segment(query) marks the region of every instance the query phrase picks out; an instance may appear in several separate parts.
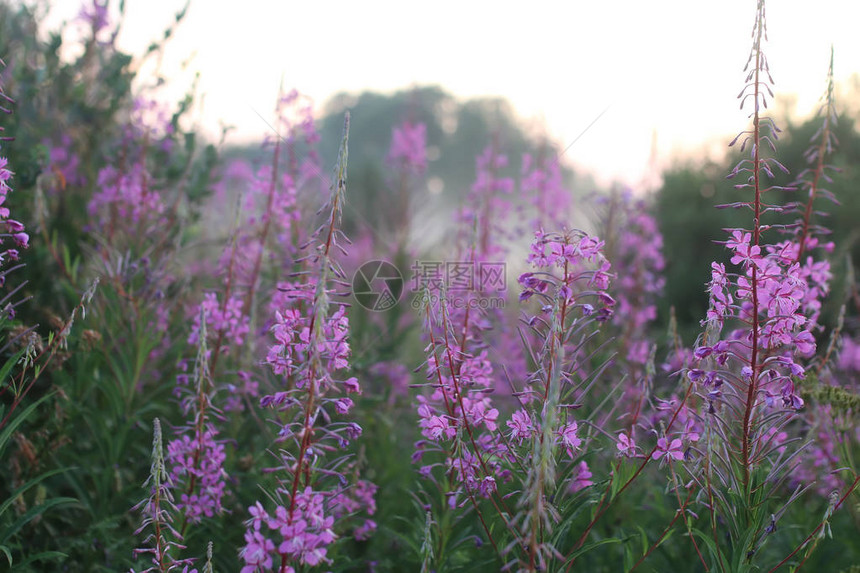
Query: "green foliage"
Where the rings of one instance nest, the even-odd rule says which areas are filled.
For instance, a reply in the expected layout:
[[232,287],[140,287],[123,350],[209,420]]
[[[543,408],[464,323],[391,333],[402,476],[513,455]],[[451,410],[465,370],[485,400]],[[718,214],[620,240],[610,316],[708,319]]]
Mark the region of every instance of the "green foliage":
[[[175,233],[194,223],[198,204],[210,191],[217,156],[214,147],[200,144],[193,132],[184,133],[181,126],[194,98],[189,94],[171,117],[173,149],[153,148],[148,151],[158,185],[173,192],[174,209],[166,214],[175,224],[167,225],[161,245],[141,245],[116,234],[110,244],[95,241],[87,205],[98,189],[98,173],[120,151],[111,147],[121,137],[139,92],[132,88],[141,60],[120,51],[86,34],[78,45],[66,45],[60,31],[44,33],[39,24],[48,8],[42,3],[13,5],[0,2],[0,52],[5,63],[3,89],[14,96],[13,113],[4,117],[3,126],[16,140],[2,149],[14,171],[14,192],[6,204],[33,236],[24,269],[8,277],[13,281],[26,273],[27,283],[18,295],[27,301],[18,307],[13,348],[33,342],[40,350],[29,371],[17,364],[23,350],[5,357],[0,388],[6,392],[0,401],[0,540],[0,551],[21,571],[56,570],[52,564],[44,569],[37,563],[62,557],[72,571],[111,571],[129,568],[136,540],[128,533],[136,529],[136,517],[128,511],[138,500],[140,477],[145,474],[147,454],[142,422],[165,412],[176,418],[168,386],[152,383],[154,372],[176,361],[178,348],[168,348],[159,364],[152,361],[153,351],[164,343],[164,334],[151,327],[155,320],[153,302],[178,290],[162,283],[157,273],[175,263]],[[59,144],[76,152],[78,177],[68,181],[52,164],[50,150]],[[94,277],[103,278],[102,289],[90,308],[90,320],[78,325],[86,315],[77,299]],[[157,54],[164,42],[160,39],[143,58]],[[234,538],[226,546],[239,545]]]

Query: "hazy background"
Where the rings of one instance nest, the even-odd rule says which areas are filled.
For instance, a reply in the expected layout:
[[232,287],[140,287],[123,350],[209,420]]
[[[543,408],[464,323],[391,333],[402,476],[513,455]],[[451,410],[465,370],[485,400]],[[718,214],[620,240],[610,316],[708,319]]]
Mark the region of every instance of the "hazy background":
[[[231,137],[236,144],[258,138],[267,129],[257,113],[269,118],[280,83],[311,96],[320,107],[337,92],[392,91],[418,85],[438,85],[460,99],[501,95],[509,100],[514,112],[533,134],[547,134],[563,149],[605,110],[604,114],[565,155],[566,165],[592,172],[601,185],[616,180],[636,186],[652,187],[660,183],[656,173],[680,156],[719,157],[729,139],[745,125],[745,115],[733,102],[742,85],[755,4],[752,0],[700,2],[686,0],[591,2],[533,2],[528,4],[495,1],[412,3],[390,1],[328,2],[192,0],[186,16],[157,65],[170,82],[166,95],[178,99],[200,72],[198,126],[215,138],[221,122],[237,127]],[[836,50],[836,80],[848,90],[860,67],[860,37],[855,29],[860,17],[860,3],[842,0],[820,0],[813,9],[808,1],[784,0],[768,3],[769,42],[766,46],[781,109],[802,118],[812,114],[823,90],[831,44]],[[126,0],[126,12],[118,46],[137,55],[162,34],[185,2],[180,0]],[[79,6],[77,0],[56,2],[47,22],[49,29],[76,16]]]
[[[196,81],[196,107],[183,118],[183,130],[202,132],[215,143],[225,124],[234,127],[216,157],[219,168],[237,160],[259,166],[263,153],[259,143],[272,124],[278,91],[296,89],[314,100],[322,166],[326,170],[337,153],[344,110],[351,109],[350,192],[343,225],[350,238],[363,240],[376,257],[390,257],[392,235],[400,226],[385,165],[393,128],[406,118],[426,123],[428,168],[410,195],[409,246],[447,250],[453,223],[475,178],[475,157],[494,139],[511,163],[503,175],[518,179],[522,155],[569,148],[562,157],[564,183],[574,200],[562,215],[567,225],[598,233],[602,214],[590,197],[626,186],[645,196],[664,242],[666,289],[657,316],[662,332],[672,309],[688,339],[697,335],[708,304],[703,286],[710,278],[708,261],[725,260],[724,229],[749,226],[749,212],[714,208],[740,199],[733,183],[725,178],[739,158],[727,153],[727,143],[750,124],[737,99],[746,78],[743,69],[749,53],[756,0],[632,2],[537,2],[527,6],[498,2],[411,4],[386,1],[344,2],[286,2],[193,0],[167,43],[147,60],[140,57],[154,41],[159,44],[186,2],[179,0],[127,0],[116,47],[131,56],[142,92],[166,102],[180,102]],[[792,174],[777,176],[776,185],[791,186],[809,165],[803,154],[821,121],[813,118],[825,87],[830,54],[834,47],[838,146],[827,161],[842,171],[827,186],[841,206],[818,200],[815,206],[837,247],[832,255],[834,278],[822,321],[833,325],[844,301],[860,309],[860,296],[852,282],[860,260],[860,110],[860,2],[824,0],[814,5],[796,0],[768,2],[769,38],[764,47],[776,85],[769,113],[783,130],[776,155]],[[89,32],[77,18],[79,0],[67,0],[38,17],[44,35],[62,28],[69,62]],[[511,259],[519,261],[528,231],[512,232]],[[207,204],[213,216],[232,220],[232,201]],[[791,224],[793,215],[775,216],[768,223]],[[119,2],[111,2],[111,23],[119,20]],[[797,201],[796,194],[781,193],[776,203]],[[849,329],[860,331],[860,321],[849,316]],[[150,87],[159,76],[164,82],[156,91]]]

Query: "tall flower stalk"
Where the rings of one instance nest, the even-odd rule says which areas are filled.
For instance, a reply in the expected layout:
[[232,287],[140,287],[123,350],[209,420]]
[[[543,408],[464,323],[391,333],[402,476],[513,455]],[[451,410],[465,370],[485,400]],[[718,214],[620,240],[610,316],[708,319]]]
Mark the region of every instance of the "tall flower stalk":
[[[480,500],[488,500],[500,515],[509,511],[498,491],[499,484],[510,480],[510,472],[504,469],[501,462],[505,448],[496,432],[499,413],[490,398],[493,370],[486,351],[479,348],[480,334],[468,320],[468,311],[451,313],[445,285],[435,291],[425,290],[422,310],[428,342],[426,349],[428,355],[427,364],[428,394],[416,396],[422,440],[417,442],[413,462],[422,462],[438,453],[443,456],[444,463],[425,463],[418,472],[434,484],[447,504],[438,510],[455,515],[465,505],[475,510],[487,539],[500,558],[500,549],[490,530]],[[444,561],[446,540],[450,531],[440,531],[438,536],[437,559]],[[450,519],[440,519],[436,523],[450,523]]]
[[564,185],[559,158],[556,150],[545,140],[540,143],[535,154],[527,153],[522,155],[520,187],[522,194],[528,197],[535,213],[532,225],[532,229],[559,229],[568,225],[570,211],[571,197],[570,191]]
[[[486,537],[501,560],[524,571],[547,570],[559,555],[554,534],[564,500],[593,485],[591,472],[584,458],[583,421],[572,416],[603,370],[602,366],[589,371],[579,366],[594,357],[587,348],[595,333],[588,327],[611,317],[614,301],[607,293],[610,266],[600,252],[602,241],[571,230],[561,235],[538,232],[529,257],[536,270],[520,276],[521,300],[539,299],[540,312],[527,323],[540,347],[530,349],[535,366],[524,387],[516,385],[514,394],[520,406],[504,424],[499,424],[499,413],[489,398],[501,372],[495,372],[486,349],[481,346],[481,327],[461,324],[462,315],[449,312],[449,295],[441,288],[435,301],[428,290],[425,296],[425,326],[428,336],[428,393],[417,398],[422,438],[413,459],[424,463],[419,472],[435,484],[448,503],[448,512],[474,510]],[[444,560],[446,530],[438,533],[437,559]],[[436,451],[444,457],[444,464],[426,462]]]
[[[811,483],[820,496],[831,498],[830,514],[842,503],[834,505],[831,500],[842,492],[846,500],[858,485],[860,468],[854,454],[860,442],[860,430],[855,422],[860,408],[860,398],[856,376],[852,376],[853,364],[859,353],[849,337],[840,338],[844,324],[845,310],[843,306],[826,351],[813,361],[814,375],[804,386],[804,396],[810,399],[806,420],[809,435],[815,438],[802,454],[802,459],[793,476],[795,482]],[[824,198],[838,204],[835,196],[823,186],[831,181],[830,174],[837,170],[828,163],[837,144],[834,132],[838,118],[834,100],[833,69],[833,54],[832,49],[827,84],[819,114],[822,122],[805,154],[809,166],[798,175],[797,187],[807,194],[805,205],[799,200],[796,207],[798,215],[792,244],[809,290],[802,304],[811,317],[807,329],[811,332],[822,329],[818,322],[823,300],[830,293],[831,267],[826,255],[834,249],[833,242],[821,242],[829,231],[816,223],[814,205],[817,198]],[[849,503],[847,507],[854,517],[855,525],[860,528],[860,509]],[[817,545],[819,537],[807,548],[802,564]],[[838,363],[835,354],[838,346]]]
[[[561,509],[567,498],[593,485],[591,470],[583,457],[587,450],[587,440],[581,433],[589,432],[591,413],[577,421],[573,413],[582,405],[607,363],[600,363],[591,344],[596,334],[596,326],[612,317],[616,301],[606,292],[610,283],[610,265],[601,252],[605,243],[596,237],[573,231],[557,235],[537,231],[528,260],[536,270],[522,274],[518,281],[522,287],[521,300],[538,299],[540,311],[526,323],[542,346],[531,350],[536,367],[517,394],[521,407],[507,424],[511,430],[511,442],[527,443],[528,448],[512,447],[511,454],[525,470],[518,516],[514,523],[519,537],[518,544],[528,549],[517,560],[521,571],[540,571],[552,569],[552,564],[561,554],[553,533],[561,517]],[[588,363],[594,363],[594,368],[584,368]]]
[[462,236],[461,244],[473,244],[474,257],[476,260],[491,261],[501,258],[506,252],[504,242],[510,235],[508,228],[504,223],[511,211],[511,197],[514,187],[513,179],[502,175],[501,171],[508,167],[508,157],[500,152],[498,142],[495,138],[476,159],[476,179],[459,214]]
[[[180,374],[177,392],[184,395],[181,406],[191,421],[179,428],[177,437],[168,446],[168,458],[174,483],[184,490],[177,504],[184,516],[180,531],[184,535],[188,525],[222,511],[221,499],[225,489],[225,473],[222,467],[226,457],[224,444],[216,439],[218,431],[212,421],[222,412],[211,400],[216,392],[215,380],[223,377],[225,366],[242,367],[242,349],[247,339],[253,342],[250,329],[254,323],[257,294],[267,270],[280,269],[280,265],[265,265],[270,259],[285,260],[294,250],[293,240],[298,212],[296,204],[296,185],[306,184],[308,164],[300,162],[295,146],[305,138],[312,159],[314,130],[312,120],[308,124],[309,110],[303,107],[298,111],[292,108],[301,105],[298,92],[278,97],[276,131],[271,153],[271,163],[260,168],[243,198],[247,213],[241,220],[221,258],[222,292],[207,292],[198,308],[187,343],[198,348],[193,371],[193,384],[187,385],[188,375]],[[225,406],[238,407],[239,399],[235,394],[245,395],[254,386],[248,384],[249,374],[242,369],[237,373],[243,383],[242,391],[230,384],[222,384],[233,392]],[[233,359],[230,364],[223,364],[229,358]]]
[[606,239],[606,256],[612,262],[616,277],[611,293],[618,302],[607,334],[613,335],[618,354],[614,371],[629,378],[625,393],[627,416],[625,420],[629,433],[628,438],[633,438],[637,424],[650,396],[654,369],[653,364],[656,347],[651,340],[649,330],[657,318],[657,301],[662,294],[665,283],[663,272],[665,266],[662,235],[645,199],[635,197],[632,191],[628,189],[621,192],[614,191],[609,197],[598,197],[594,203],[603,208],[600,235]]
[[179,543],[181,536],[172,523],[177,509],[173,502],[170,479],[165,463],[160,420],[156,417],[153,421],[153,435],[150,476],[144,484],[150,495],[134,508],[140,510],[143,517],[141,527],[135,532],[136,536],[145,530],[150,530],[144,541],[144,546],[135,550],[135,555],[147,553],[151,555],[151,566],[141,572],[165,573],[180,568],[184,571],[188,571],[188,566],[194,561],[189,559],[177,559],[172,553],[185,547]]
[[427,169],[426,123],[405,120],[392,129],[391,143],[386,159],[386,164],[391,171],[391,179],[388,185],[393,189],[396,200],[396,208],[393,212],[392,230],[398,249],[404,249],[408,243],[413,212],[412,197],[417,190],[417,186]]
[[[360,481],[350,486],[346,471],[351,466],[346,453],[326,463],[325,455],[343,449],[361,434],[361,427],[351,421],[332,421],[338,416],[347,414],[354,403],[348,395],[361,391],[356,378],[342,379],[338,373],[348,367],[349,347],[347,339],[349,326],[344,304],[333,299],[335,289],[344,287],[344,276],[334,257],[335,251],[345,239],[339,229],[345,196],[349,122],[347,115],[325,223],[320,228],[310,246],[312,252],[299,261],[308,269],[302,275],[307,282],[292,285],[287,293],[292,301],[276,312],[273,330],[275,341],[268,353],[267,362],[284,383],[283,389],[262,398],[261,406],[273,410],[278,428],[278,466],[273,469],[283,475],[271,497],[276,506],[270,513],[260,501],[248,509],[252,516],[245,536],[246,544],[241,553],[245,565],[242,572],[267,571],[292,572],[303,566],[315,566],[328,561],[329,546],[337,539],[335,520],[344,516],[345,508],[353,506],[347,500],[358,500],[371,512],[373,486]],[[262,532],[263,523],[270,529],[270,536]]]
[[181,406],[185,414],[190,417],[189,423],[178,428],[176,438],[169,442],[167,458],[174,487],[183,489],[177,506],[183,515],[180,534],[185,535],[188,524],[199,522],[204,516],[210,517],[223,511],[222,500],[226,485],[223,464],[226,458],[224,444],[216,439],[218,432],[210,418],[219,412],[212,404],[212,396],[215,390],[210,373],[210,353],[207,346],[205,309],[201,309],[198,349],[192,377],[193,385],[187,388],[179,387],[184,394],[181,401]]
[[[693,481],[706,492],[711,519],[714,560],[720,570],[740,571],[749,569],[763,544],[773,532],[786,506],[799,496],[799,490],[774,509],[779,489],[797,464],[799,448],[786,439],[785,430],[804,404],[795,380],[805,377],[804,359],[815,352],[815,341],[810,329],[812,303],[807,301],[820,297],[823,291],[810,288],[808,277],[798,260],[799,248],[789,242],[766,243],[764,234],[778,226],[762,219],[784,212],[785,208],[766,199],[786,189],[769,183],[776,170],[788,171],[773,157],[778,130],[772,119],[763,114],[773,85],[763,47],[766,36],[765,2],[758,0],[752,36],[753,44],[747,64],[747,83],[740,95],[742,108],[751,105],[752,126],[735,138],[731,145],[741,142],[741,151],[749,149],[749,157],[740,161],[729,176],[745,178],[734,187],[750,195],[749,199],[729,205],[751,209],[753,220],[751,229],[731,229],[726,245],[739,272],[728,271],[723,263],[712,262],[712,279],[709,286],[710,300],[706,330],[694,353],[695,363],[686,375],[696,387],[700,413],[696,415],[703,440],[686,459]],[[731,548],[725,551],[717,533],[717,521],[728,522]],[[807,242],[808,221],[800,227],[801,241]],[[723,335],[726,325],[734,328]]]

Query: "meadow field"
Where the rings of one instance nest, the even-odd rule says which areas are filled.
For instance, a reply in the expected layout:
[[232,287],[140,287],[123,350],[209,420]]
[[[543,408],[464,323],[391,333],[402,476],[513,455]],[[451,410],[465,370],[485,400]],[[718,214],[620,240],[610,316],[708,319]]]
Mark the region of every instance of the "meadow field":
[[289,85],[275,94],[257,145],[232,145],[228,127],[218,141],[203,136],[191,120],[200,101],[193,91],[178,101],[163,98],[164,78],[143,75],[186,18],[182,10],[144,54],[127,54],[115,44],[120,24],[101,0],[85,0],[73,23],[84,32],[77,40],[45,27],[41,3],[0,3],[0,571],[352,572],[860,572],[860,290],[854,267],[860,260],[860,115],[854,101],[841,102],[832,69],[851,54],[822,54],[821,111],[811,120],[788,120],[771,112],[778,88],[769,70],[765,0],[749,0],[749,58],[738,63],[738,129],[724,160],[666,168],[656,188],[603,187],[572,171],[562,158],[577,148],[527,134],[494,105],[457,102],[437,88],[410,88],[392,96],[343,97],[323,108]]

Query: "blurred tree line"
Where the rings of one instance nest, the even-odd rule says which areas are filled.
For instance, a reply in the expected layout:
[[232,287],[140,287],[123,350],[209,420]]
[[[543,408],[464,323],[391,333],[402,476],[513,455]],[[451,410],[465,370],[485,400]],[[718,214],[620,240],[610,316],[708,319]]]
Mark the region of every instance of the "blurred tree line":
[[[495,143],[501,153],[507,155],[510,165],[499,174],[519,179],[523,153],[535,154],[542,146],[553,153],[560,151],[536,129],[517,117],[510,103],[502,97],[461,100],[437,86],[421,86],[386,94],[368,91],[357,94],[339,93],[323,104],[317,127],[320,135],[319,153],[323,157],[335,156],[341,134],[343,112],[351,110],[350,152],[349,197],[345,213],[345,230],[349,237],[363,229],[370,228],[384,235],[389,228],[397,225],[396,202],[390,200],[397,182],[386,180],[387,169],[385,163],[392,137],[392,130],[405,121],[426,124],[428,167],[418,186],[408,190],[414,197],[414,222],[421,235],[421,247],[437,245],[449,230],[454,213],[461,205],[475,179],[475,159],[488,145]],[[562,175],[567,188],[589,193],[594,189],[591,179],[562,165]],[[259,155],[256,147],[235,147],[224,151],[225,158],[238,157],[253,159]]]

